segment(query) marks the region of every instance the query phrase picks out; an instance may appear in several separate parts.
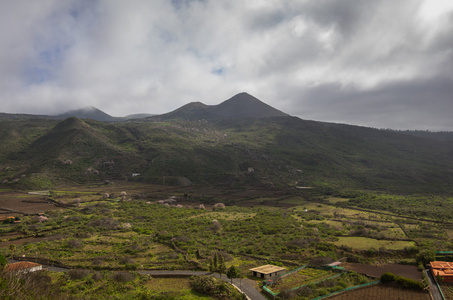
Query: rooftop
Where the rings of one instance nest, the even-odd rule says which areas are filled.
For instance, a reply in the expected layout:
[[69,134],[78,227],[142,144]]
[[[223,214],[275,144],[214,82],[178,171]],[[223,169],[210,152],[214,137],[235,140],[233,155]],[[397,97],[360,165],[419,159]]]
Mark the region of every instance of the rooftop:
[[437,261],[433,261],[435,262],[430,262],[430,264],[433,270],[436,274],[436,275],[445,276],[453,276],[453,263],[451,262]]
[[9,264],[5,267],[5,271],[7,272],[11,272],[23,270],[39,266],[41,265],[33,262],[23,261],[24,262],[20,262]]
[[262,266],[250,269],[249,270],[253,272],[257,272],[263,274],[268,274],[285,270],[287,269],[282,267],[271,265],[264,265]]

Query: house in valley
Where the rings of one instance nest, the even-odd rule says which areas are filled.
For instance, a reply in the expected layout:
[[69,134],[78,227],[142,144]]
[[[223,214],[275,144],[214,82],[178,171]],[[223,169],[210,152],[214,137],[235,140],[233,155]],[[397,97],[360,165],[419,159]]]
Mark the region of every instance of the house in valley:
[[262,266],[250,269],[248,270],[251,271],[253,276],[265,279],[280,275],[286,272],[286,268],[281,267],[273,265],[264,265]]
[[42,265],[37,263],[25,261],[21,261],[23,262],[12,263],[7,265],[4,270],[5,272],[9,272],[21,274],[38,271],[42,270]]
[[432,273],[434,278],[436,278],[436,280],[441,280],[445,282],[453,282],[453,263],[451,262],[439,261],[432,261],[434,262],[430,262],[430,269]]

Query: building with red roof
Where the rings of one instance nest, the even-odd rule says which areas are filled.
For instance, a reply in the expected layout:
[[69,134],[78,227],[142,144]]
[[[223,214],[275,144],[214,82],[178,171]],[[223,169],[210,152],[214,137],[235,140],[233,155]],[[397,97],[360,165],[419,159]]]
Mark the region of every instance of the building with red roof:
[[37,263],[25,261],[14,263],[9,264],[5,267],[4,271],[8,272],[19,273],[27,273],[42,270],[42,265],[41,265]]
[[440,277],[442,281],[447,282],[453,282],[453,262],[435,261],[434,262],[430,262],[430,268],[433,275],[436,279],[437,281]]

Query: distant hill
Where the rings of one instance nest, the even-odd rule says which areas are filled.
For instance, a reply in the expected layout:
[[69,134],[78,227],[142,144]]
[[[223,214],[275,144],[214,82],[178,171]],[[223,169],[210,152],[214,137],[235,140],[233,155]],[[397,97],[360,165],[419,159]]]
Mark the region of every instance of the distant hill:
[[194,102],[183,106],[169,113],[152,117],[154,120],[169,120],[173,119],[188,120],[198,120],[203,119],[207,120],[222,119],[260,118],[264,118],[288,116],[288,114],[282,112],[268,105],[256,98],[246,93],[240,93],[225,101],[217,105],[206,105],[200,102]]
[[[220,104],[211,106],[196,102],[190,103],[168,114],[123,122],[104,122],[73,117],[63,120],[31,118],[0,118],[0,183],[26,185],[28,179],[37,188],[47,179],[51,181],[77,183],[89,181],[120,180],[133,180],[153,183],[174,184],[191,182],[200,185],[221,185],[225,187],[233,186],[258,185],[274,188],[283,187],[310,186],[322,189],[361,189],[401,193],[419,193],[452,194],[451,187],[453,180],[453,144],[446,133],[439,136],[426,132],[419,136],[402,132],[339,124],[303,120],[285,114],[268,106],[250,95],[240,94]],[[132,177],[131,173],[140,173],[138,177]],[[203,118],[210,122],[200,122]]]
[[131,114],[124,117],[122,117],[122,119],[127,120],[140,119],[148,117],[154,116],[154,114],[140,113],[138,114]]
[[71,117],[76,117],[82,119],[89,119],[106,122],[112,122],[119,121],[122,119],[120,118],[113,117],[106,113],[94,107],[91,106],[80,109],[74,110],[72,110],[59,115],[57,115],[57,118],[63,119]]
[[5,113],[0,113],[0,120],[4,119],[6,120],[10,119],[9,120],[15,119],[13,120],[28,119],[52,119],[56,118],[51,116],[45,115],[41,115],[27,114],[23,114]]

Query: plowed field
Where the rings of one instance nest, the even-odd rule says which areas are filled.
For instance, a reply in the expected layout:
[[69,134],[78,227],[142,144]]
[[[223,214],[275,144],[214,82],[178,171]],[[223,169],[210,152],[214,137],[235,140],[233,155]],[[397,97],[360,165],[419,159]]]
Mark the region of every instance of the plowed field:
[[349,271],[354,271],[358,273],[366,275],[370,277],[378,278],[384,273],[389,272],[406,278],[410,278],[416,280],[422,280],[422,272],[418,271],[417,266],[408,265],[392,264],[388,264],[380,266],[375,266],[357,263],[346,263],[341,265]]
[[420,292],[407,289],[402,289],[393,287],[389,287],[378,284],[367,288],[363,288],[344,293],[339,295],[327,298],[330,300],[381,300],[383,299],[388,300],[431,300],[429,293],[425,292]]

